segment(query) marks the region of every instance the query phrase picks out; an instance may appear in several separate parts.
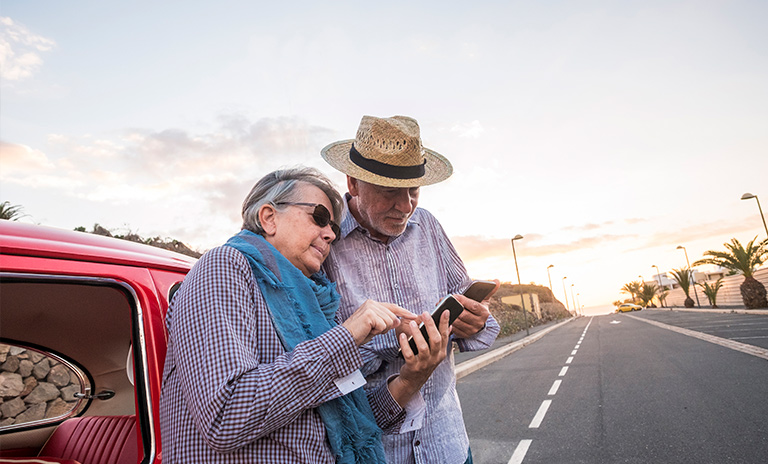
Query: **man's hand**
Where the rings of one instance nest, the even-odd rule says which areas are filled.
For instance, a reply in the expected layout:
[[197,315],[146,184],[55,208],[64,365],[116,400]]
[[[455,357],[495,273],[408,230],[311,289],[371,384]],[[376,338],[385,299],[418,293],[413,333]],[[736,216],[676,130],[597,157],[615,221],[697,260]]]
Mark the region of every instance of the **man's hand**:
[[400,325],[400,318],[408,321],[412,321],[418,317],[409,311],[394,304],[388,303],[383,303],[371,300],[366,300],[342,325],[350,331],[357,346],[364,344],[371,340],[374,336],[385,333],[391,329]]
[[454,295],[455,298],[463,305],[465,309],[454,322],[452,333],[458,338],[467,338],[473,336],[485,327],[486,321],[490,315],[489,306],[491,296],[499,289],[500,282],[496,279],[496,288],[481,302],[477,302],[462,295]]
[[[425,312],[419,317],[426,327],[430,342],[426,341],[418,327],[418,320],[408,322],[408,329],[402,330],[398,329],[398,338],[405,363],[401,368],[399,375],[389,383],[388,388],[394,399],[403,407],[414,394],[418,392],[431,375],[435,368],[446,358],[450,337],[449,314],[446,310],[441,316],[439,329],[434,323],[430,314]],[[407,332],[411,334],[418,350],[418,354],[414,354],[409,344]]]

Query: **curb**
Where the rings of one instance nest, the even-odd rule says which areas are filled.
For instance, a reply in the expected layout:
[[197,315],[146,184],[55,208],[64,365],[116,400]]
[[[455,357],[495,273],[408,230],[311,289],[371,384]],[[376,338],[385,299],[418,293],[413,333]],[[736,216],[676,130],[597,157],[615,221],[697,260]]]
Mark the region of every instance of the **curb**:
[[730,309],[726,308],[710,309],[684,308],[646,308],[643,310],[668,311],[693,312],[712,313],[735,314],[747,314],[768,315],[768,310],[762,309],[753,309],[749,310],[745,309]]
[[543,329],[520,340],[513,342],[489,352],[458,364],[455,368],[456,379],[459,379],[502,358],[507,355],[512,353],[541,338],[546,334],[555,329],[575,319],[574,316],[550,327]]

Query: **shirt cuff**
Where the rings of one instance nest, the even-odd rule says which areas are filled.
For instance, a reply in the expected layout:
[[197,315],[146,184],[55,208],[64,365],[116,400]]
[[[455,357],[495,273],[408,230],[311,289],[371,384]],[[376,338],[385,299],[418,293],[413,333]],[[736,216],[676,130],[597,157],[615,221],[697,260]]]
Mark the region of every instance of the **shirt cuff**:
[[397,433],[401,427],[406,417],[406,410],[399,405],[388,390],[388,382],[398,374],[395,374],[373,390],[367,392],[368,399],[374,414],[377,424],[382,429],[385,434]]
[[342,378],[347,376],[364,365],[358,348],[349,330],[342,326],[336,326],[318,337],[317,339],[325,349],[328,354],[328,358],[336,378]]

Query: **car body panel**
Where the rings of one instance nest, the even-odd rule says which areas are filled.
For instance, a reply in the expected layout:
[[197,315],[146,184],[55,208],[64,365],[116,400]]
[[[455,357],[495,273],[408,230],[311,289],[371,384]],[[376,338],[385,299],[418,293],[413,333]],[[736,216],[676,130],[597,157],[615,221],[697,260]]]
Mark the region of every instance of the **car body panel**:
[[[139,424],[142,462],[160,462],[159,418],[159,401],[167,338],[164,319],[168,307],[170,290],[181,282],[196,260],[170,251],[118,239],[2,220],[0,224],[0,275],[3,287],[10,291],[0,293],[3,303],[0,337],[4,340],[44,349],[72,358],[80,366],[93,370],[97,392],[101,385],[119,384],[122,399],[91,400],[83,413],[87,415],[135,413]],[[10,456],[14,447],[19,452],[40,447],[55,425],[27,426],[23,424],[1,429],[3,444],[0,456]],[[131,361],[133,369],[126,375],[126,356]],[[87,344],[104,346],[78,346],[80,340]],[[127,382],[133,373],[133,387]],[[25,318],[35,317],[33,325]]]

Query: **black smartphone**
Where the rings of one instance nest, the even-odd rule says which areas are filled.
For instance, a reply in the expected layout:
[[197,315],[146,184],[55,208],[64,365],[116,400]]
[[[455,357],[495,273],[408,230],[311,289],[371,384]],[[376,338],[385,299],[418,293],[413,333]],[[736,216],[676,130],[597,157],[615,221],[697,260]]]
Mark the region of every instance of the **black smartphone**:
[[473,300],[480,302],[484,300],[494,289],[496,286],[496,282],[490,281],[479,280],[474,282],[464,291],[463,295]]
[[[465,308],[451,295],[448,295],[439,302],[436,308],[432,313],[432,318],[435,323],[439,328],[440,318],[445,311],[449,311],[449,325],[452,324]],[[409,344],[414,354],[418,354],[418,349],[415,342],[411,336],[409,339]],[[421,333],[426,341],[429,342],[429,337],[426,328],[423,323],[420,326]]]

